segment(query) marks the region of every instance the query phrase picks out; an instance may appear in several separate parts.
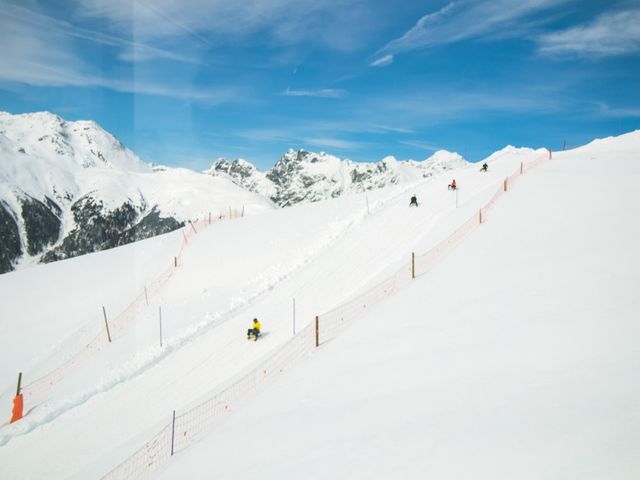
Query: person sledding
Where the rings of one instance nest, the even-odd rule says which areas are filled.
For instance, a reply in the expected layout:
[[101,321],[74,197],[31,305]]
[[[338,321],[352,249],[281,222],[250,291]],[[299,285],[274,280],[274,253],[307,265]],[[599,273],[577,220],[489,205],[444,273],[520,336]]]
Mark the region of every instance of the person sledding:
[[248,340],[252,338],[256,341],[260,335],[260,332],[261,326],[257,318],[254,318],[252,328],[248,329],[247,334],[247,338]]
[[448,189],[451,190],[456,190],[457,188],[456,180],[454,178],[451,183],[448,185]]
[[485,172],[489,171],[488,170],[488,165],[487,163],[483,163],[482,167],[481,167],[480,171]]
[[414,206],[417,207],[418,207],[418,204],[417,197],[415,194],[411,197],[410,202],[410,207]]

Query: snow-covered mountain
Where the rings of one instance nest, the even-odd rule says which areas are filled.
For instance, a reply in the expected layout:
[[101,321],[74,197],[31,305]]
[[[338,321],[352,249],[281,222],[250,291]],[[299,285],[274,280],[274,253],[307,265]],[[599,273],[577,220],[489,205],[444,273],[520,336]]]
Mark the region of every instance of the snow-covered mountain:
[[173,230],[198,217],[225,211],[230,207],[245,207],[245,212],[251,213],[274,207],[269,200],[240,188],[224,178],[215,178],[185,169],[155,168],[141,160],[114,137],[92,121],[68,122],[56,115],[46,112],[16,115],[0,111],[0,274],[19,266],[41,261],[47,262],[113,247]]
[[283,207],[306,201],[316,201],[337,197],[346,193],[355,193],[413,181],[428,177],[440,172],[464,166],[468,163],[458,154],[442,150],[423,161],[404,160],[400,161],[391,156],[374,163],[361,163],[339,158],[323,152],[319,153],[289,150],[276,163],[268,172],[264,173],[257,170],[251,163],[241,159],[230,162],[225,159],[218,159],[205,173],[226,177],[246,189],[267,196],[277,204]]

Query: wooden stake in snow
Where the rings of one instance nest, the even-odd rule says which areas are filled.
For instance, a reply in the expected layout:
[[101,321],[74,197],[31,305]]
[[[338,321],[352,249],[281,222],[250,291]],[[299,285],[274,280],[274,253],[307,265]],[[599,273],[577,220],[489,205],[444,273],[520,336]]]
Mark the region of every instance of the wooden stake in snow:
[[22,376],[22,372],[19,372],[18,382],[17,387],[16,396],[20,395],[21,391],[21,384]]
[[105,307],[103,305],[102,310],[103,308],[103,313],[105,325],[109,343],[113,342],[112,341],[110,334]]
[[415,252],[412,252],[411,264],[412,274],[412,279],[415,279]]
[[318,347],[319,345],[319,318],[317,315],[315,318],[315,346]]

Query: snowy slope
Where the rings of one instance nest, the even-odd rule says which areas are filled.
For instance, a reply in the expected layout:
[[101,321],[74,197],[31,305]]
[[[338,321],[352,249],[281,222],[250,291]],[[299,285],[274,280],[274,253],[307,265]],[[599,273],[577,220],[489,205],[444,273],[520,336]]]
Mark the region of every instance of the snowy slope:
[[407,184],[448,170],[464,167],[467,163],[459,154],[440,150],[426,160],[418,162],[413,160],[401,161],[389,156],[376,163],[355,162],[337,157],[323,152],[319,153],[289,150],[276,163],[267,173],[259,172],[251,163],[241,159],[230,162],[224,159],[218,159],[205,173],[227,177],[242,187],[269,197],[277,204],[284,207],[289,206],[305,201],[320,201],[350,193],[356,193],[383,188],[390,185]]
[[19,260],[21,265],[28,265],[42,258],[49,261],[107,248],[172,230],[195,218],[226,211],[229,207],[240,209],[244,206],[246,215],[272,208],[268,200],[240,189],[231,182],[183,169],[163,169],[156,171],[94,122],[88,121],[68,122],[57,116],[46,112],[18,115],[0,112],[0,224],[4,224],[0,257],[0,272],[11,270]]
[[[292,336],[292,301],[295,297],[298,330],[315,317],[382,279],[408,260],[411,251],[425,252],[485,204],[506,175],[546,152],[517,150],[492,161],[488,174],[480,173],[474,165],[412,183],[373,191],[365,195],[349,195],[213,225],[192,238],[172,278],[150,298],[150,306],[139,310],[133,323],[37,402],[26,406],[29,415],[16,424],[0,426],[0,478],[94,478],[102,475],[151,437],[177,411],[207,398],[217,389]],[[487,345],[517,343],[519,329],[505,322],[516,315],[524,332],[539,303],[538,292],[566,290],[567,278],[560,275],[549,286],[539,281],[555,263],[544,260],[558,254],[570,266],[574,236],[558,246],[554,232],[571,232],[571,218],[584,192],[602,183],[600,168],[609,161],[616,161],[601,194],[593,197],[603,204],[598,213],[617,212],[608,188],[633,170],[629,160],[638,149],[638,133],[576,150],[573,167],[560,156],[528,174],[500,202],[485,224],[460,247],[469,249],[482,233],[496,229],[482,244],[482,254],[473,248],[448,268],[444,268],[458,253],[445,260],[438,271],[416,281],[404,302],[354,325],[345,335],[321,347],[318,354],[213,431],[203,457],[199,447],[181,453],[163,474],[170,478],[181,478],[193,467],[196,478],[255,478],[259,467],[267,478],[296,476],[339,477],[390,475],[388,462],[396,458],[408,477],[425,468],[424,452],[442,444],[479,447],[477,438],[463,428],[480,411],[490,425],[494,410],[479,410],[470,400],[481,391],[446,389],[474,376],[469,364],[493,363],[489,351],[470,348],[487,337]],[[116,315],[166,264],[179,241],[178,232],[129,246],[0,276],[0,302],[13,322],[3,321],[0,347],[3,385],[0,403],[8,411],[16,372],[23,369],[26,383],[82,346],[83,334],[102,331],[101,304]],[[24,309],[27,299],[20,285],[47,284],[37,299],[65,318],[62,324],[55,314],[44,323],[37,308]],[[546,216],[514,225],[505,206],[519,197],[519,210],[534,207]],[[242,338],[252,317],[261,318],[266,333],[262,341],[249,343]],[[630,302],[626,290],[620,287],[618,331],[633,339],[624,315]],[[82,294],[43,280],[64,275],[78,278]],[[626,235],[616,255],[630,255],[627,246],[637,239],[637,230],[622,230]],[[612,214],[610,234],[634,224]],[[323,394],[304,383],[313,367]],[[158,346],[158,307],[162,307],[164,346]],[[545,247],[530,258],[522,253],[535,240]],[[548,205],[567,202],[547,224]],[[329,470],[308,469],[302,474],[302,462],[320,462]],[[560,318],[570,318],[577,302],[571,297]],[[515,377],[486,376],[496,388]],[[491,437],[481,446],[506,448],[497,437]],[[257,454],[245,467],[239,466],[238,455]],[[409,195],[416,193],[422,206],[408,209]],[[127,296],[122,276],[135,270]],[[638,206],[634,190],[625,188],[626,201]],[[456,194],[445,187],[454,176],[461,188]],[[591,173],[578,170],[580,164],[593,157]],[[638,360],[619,343],[629,366]],[[497,337],[483,336],[482,326],[494,327]],[[624,270],[629,285],[637,284],[635,273]],[[402,445],[406,438],[415,440],[405,451],[389,443]],[[570,195],[560,187],[577,178]],[[531,364],[539,361],[533,348],[527,357]],[[143,252],[157,251],[156,265]],[[307,438],[309,421],[318,434]],[[524,300],[519,296],[518,283],[526,287]],[[477,468],[473,455],[461,457]],[[501,459],[492,451],[488,451],[494,464]],[[453,422],[463,430],[444,429]],[[301,440],[288,443],[285,433]],[[615,258],[620,272],[627,264]],[[634,467],[624,455],[621,465]],[[429,429],[431,424],[443,426],[438,432]],[[528,315],[518,316],[526,302]],[[546,372],[553,373],[554,362],[548,363]],[[627,384],[613,384],[615,392]],[[22,460],[28,449],[30,462]],[[387,405],[398,405],[390,414]]]
[[556,479],[636,479],[640,473],[640,392],[637,312],[640,308],[639,285],[640,198],[635,186],[640,178],[640,168],[634,157],[640,149],[640,131],[619,138],[602,140],[570,152],[555,154],[554,159],[528,174],[493,209],[487,222],[436,268],[351,327],[343,336],[321,347],[319,352],[216,428],[205,441],[175,457],[157,478],[230,479],[325,478]]

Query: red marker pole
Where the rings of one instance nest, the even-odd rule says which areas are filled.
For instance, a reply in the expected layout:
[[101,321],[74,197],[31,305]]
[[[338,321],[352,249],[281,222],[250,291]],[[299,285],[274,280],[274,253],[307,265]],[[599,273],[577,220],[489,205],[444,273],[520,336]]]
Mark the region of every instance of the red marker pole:
[[16,394],[13,401],[12,417],[9,423],[13,423],[15,422],[23,417],[23,396],[20,392],[21,390],[21,386],[22,372],[19,373],[18,384]]

